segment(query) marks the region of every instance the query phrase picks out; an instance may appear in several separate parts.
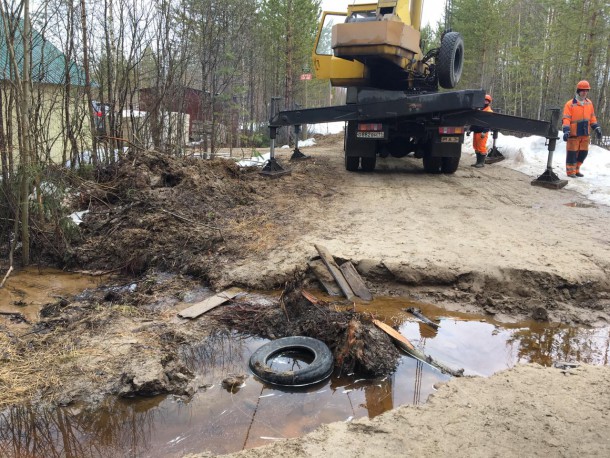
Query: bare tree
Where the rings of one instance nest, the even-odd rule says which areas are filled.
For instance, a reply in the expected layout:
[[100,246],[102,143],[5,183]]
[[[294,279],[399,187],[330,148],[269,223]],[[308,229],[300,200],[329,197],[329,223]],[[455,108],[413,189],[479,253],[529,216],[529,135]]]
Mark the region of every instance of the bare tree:
[[85,90],[87,101],[92,141],[92,146],[91,157],[94,165],[98,165],[97,146],[97,135],[93,107],[93,101],[91,83],[89,56],[89,45],[87,24],[86,7],[85,0],[80,0],[81,19],[83,66],[85,75]]

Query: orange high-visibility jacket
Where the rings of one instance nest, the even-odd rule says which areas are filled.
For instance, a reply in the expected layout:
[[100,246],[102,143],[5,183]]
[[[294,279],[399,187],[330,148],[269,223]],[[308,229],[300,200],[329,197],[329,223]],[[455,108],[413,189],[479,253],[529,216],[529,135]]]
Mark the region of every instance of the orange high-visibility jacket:
[[582,102],[578,102],[579,101],[575,98],[565,103],[562,122],[563,126],[570,126],[570,137],[581,136],[589,136],[589,127],[597,123],[592,102],[587,98]]
[[[475,133],[473,139],[473,146],[476,152],[482,154],[487,154],[487,142],[489,134],[488,130],[482,133],[485,135],[481,138],[481,133]],[[493,112],[493,111],[489,105],[488,105],[482,109],[482,111]]]

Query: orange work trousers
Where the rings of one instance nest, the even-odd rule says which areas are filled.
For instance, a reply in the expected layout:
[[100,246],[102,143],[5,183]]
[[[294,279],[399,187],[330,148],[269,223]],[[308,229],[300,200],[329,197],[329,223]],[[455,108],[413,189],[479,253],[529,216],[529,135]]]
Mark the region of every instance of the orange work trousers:
[[473,144],[476,153],[487,155],[487,143],[489,132],[482,134],[480,133],[474,133]]

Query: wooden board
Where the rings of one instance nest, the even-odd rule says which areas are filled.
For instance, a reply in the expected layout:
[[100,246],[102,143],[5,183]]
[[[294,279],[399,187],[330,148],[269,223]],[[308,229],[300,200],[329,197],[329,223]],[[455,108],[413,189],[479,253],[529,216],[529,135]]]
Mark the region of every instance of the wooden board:
[[373,323],[379,328],[395,340],[399,348],[400,348],[416,359],[437,369],[444,373],[447,373],[453,376],[459,377],[463,376],[464,369],[455,370],[436,360],[426,355],[414,347],[408,339],[388,325],[378,320],[372,319]]
[[365,301],[371,301],[373,297],[366,285],[350,260],[340,266],[340,269],[344,277],[352,289],[356,296],[360,298]]
[[376,319],[372,319],[373,323],[379,328],[386,333],[391,337],[399,342],[404,345],[411,350],[415,350],[414,346],[413,346],[409,340],[397,331],[390,326]]
[[178,313],[178,316],[185,318],[196,318],[231,299],[243,292],[240,288],[229,288],[229,289],[214,295],[200,302],[196,303],[190,307]]
[[338,266],[334,260],[334,258],[330,252],[324,247],[320,245],[314,245],[316,249],[320,255],[324,263],[337,283],[339,287],[348,300],[353,300],[355,296],[354,295],[353,291],[347,282]]
[[328,294],[332,296],[341,296],[342,292],[338,285],[321,259],[318,259],[311,261],[307,264],[311,269],[316,277],[320,282]]

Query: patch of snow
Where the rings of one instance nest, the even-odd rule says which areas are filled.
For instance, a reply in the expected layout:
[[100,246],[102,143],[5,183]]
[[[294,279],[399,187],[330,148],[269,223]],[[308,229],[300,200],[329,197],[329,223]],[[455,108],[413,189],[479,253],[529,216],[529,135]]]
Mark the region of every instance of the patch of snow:
[[77,225],[79,225],[81,222],[82,224],[82,217],[90,211],[86,210],[84,211],[76,212],[69,215],[67,216]]
[[[553,171],[561,179],[569,180],[565,189],[570,189],[582,194],[592,201],[606,205],[610,205],[610,151],[595,145],[590,145],[588,155],[581,168],[581,173],[585,176],[578,178],[568,178],[565,171],[566,149],[566,143],[560,138],[557,142],[553,157],[552,165]],[[507,159],[492,165],[504,167],[519,171],[534,178],[538,177],[547,170],[548,150],[545,137],[533,136],[520,138],[499,133],[496,143],[496,147]],[[465,137],[463,151],[469,153],[474,163],[474,151],[472,145],[472,137],[475,133]],[[488,148],[492,146],[492,139],[490,134],[488,141]]]

